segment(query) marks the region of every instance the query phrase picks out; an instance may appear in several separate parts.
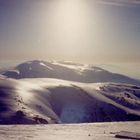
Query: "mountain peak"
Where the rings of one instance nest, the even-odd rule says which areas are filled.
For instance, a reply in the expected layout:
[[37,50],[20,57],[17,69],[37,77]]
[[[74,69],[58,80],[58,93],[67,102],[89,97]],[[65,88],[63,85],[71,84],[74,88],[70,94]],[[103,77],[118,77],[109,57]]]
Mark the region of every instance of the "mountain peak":
[[6,71],[2,74],[4,75],[11,78],[21,79],[22,78],[53,78],[65,80],[80,82],[88,83],[105,82],[116,82],[123,83],[140,85],[140,83],[139,81],[128,77],[124,75],[119,74],[110,72],[99,67],[94,66],[92,65],[75,63],[71,62],[53,61],[52,62],[40,60],[31,60],[33,61],[28,61],[20,64],[11,70]]

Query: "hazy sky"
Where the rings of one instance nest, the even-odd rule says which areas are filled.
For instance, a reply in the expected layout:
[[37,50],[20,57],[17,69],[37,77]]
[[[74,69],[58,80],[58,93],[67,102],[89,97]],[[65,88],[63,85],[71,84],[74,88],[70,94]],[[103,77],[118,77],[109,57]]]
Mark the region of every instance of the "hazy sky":
[[67,60],[83,62],[90,63],[139,63],[140,59],[140,0],[0,0],[0,60],[28,60],[32,59],[57,60]]

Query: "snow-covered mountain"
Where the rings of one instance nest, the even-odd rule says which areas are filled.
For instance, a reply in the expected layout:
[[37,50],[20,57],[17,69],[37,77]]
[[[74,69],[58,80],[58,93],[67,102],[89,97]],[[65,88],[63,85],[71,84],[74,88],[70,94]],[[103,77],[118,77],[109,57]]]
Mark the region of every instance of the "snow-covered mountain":
[[140,87],[134,85],[111,83],[84,83],[62,80],[47,78],[37,78],[21,79],[19,80],[2,77],[0,80],[0,124],[25,124],[48,123],[73,123],[94,122],[117,121],[129,121],[140,120]]
[[101,68],[90,65],[79,64],[70,62],[50,62],[34,60],[35,61],[29,61],[21,64],[10,70],[3,72],[3,76],[4,75],[8,77],[17,79],[26,78],[53,78],[66,80],[73,81],[88,83],[105,82],[115,82],[131,84],[140,85],[140,81],[136,80],[120,74],[110,72]]

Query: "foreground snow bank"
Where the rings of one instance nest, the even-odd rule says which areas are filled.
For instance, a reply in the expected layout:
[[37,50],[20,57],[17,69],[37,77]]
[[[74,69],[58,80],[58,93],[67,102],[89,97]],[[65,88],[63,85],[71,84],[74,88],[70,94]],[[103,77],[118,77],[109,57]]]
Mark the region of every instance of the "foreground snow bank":
[[55,125],[7,125],[9,126],[5,125],[0,126],[0,139],[3,140],[17,140],[22,139],[29,140],[33,139],[34,140],[120,140],[114,137],[116,132],[125,131],[139,133],[139,130],[140,122],[121,122],[113,123],[115,122],[112,123],[104,123],[84,124],[80,124],[62,125],[63,124]]

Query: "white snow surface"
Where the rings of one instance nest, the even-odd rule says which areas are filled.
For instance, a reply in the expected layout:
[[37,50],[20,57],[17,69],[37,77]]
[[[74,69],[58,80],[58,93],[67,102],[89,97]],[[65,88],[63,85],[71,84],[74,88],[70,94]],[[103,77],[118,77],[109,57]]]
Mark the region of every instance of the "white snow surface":
[[112,123],[104,123],[84,124],[75,124],[65,125],[61,124],[53,125],[7,125],[9,126],[5,125],[0,126],[0,139],[3,140],[48,140],[120,140],[117,138],[115,138],[115,134],[116,132],[125,131],[139,133],[140,123],[140,122],[114,122]]
[[42,62],[39,64],[45,67],[50,70],[52,70],[54,69],[48,66]]
[[65,67],[76,71],[77,73],[82,74],[83,74],[84,71],[89,70],[96,72],[100,72],[104,70],[103,69],[96,67],[92,65],[86,64],[80,64],[71,62],[67,61],[69,62],[65,61],[67,62],[53,62],[52,64]]

